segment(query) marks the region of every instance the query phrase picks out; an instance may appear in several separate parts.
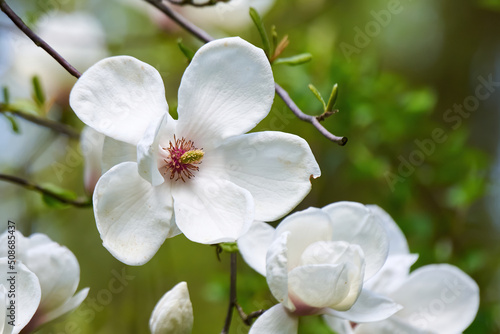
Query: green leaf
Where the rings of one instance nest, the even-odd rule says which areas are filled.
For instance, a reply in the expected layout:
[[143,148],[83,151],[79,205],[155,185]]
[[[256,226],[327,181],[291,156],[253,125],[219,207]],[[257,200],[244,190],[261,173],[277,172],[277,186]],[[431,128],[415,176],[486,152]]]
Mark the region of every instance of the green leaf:
[[272,51],[270,54],[274,54],[276,48],[278,44],[278,35],[276,30],[276,26],[274,24],[271,28],[272,47],[273,50]]
[[274,61],[273,64],[283,64],[291,66],[295,66],[303,64],[308,62],[312,60],[312,55],[308,53],[305,53],[293,56],[284,58],[279,58]]
[[10,94],[9,90],[7,86],[4,86],[3,89],[3,100],[4,104],[8,105],[9,103],[10,105]]
[[36,103],[39,107],[41,107],[45,104],[45,100],[46,101],[44,92],[38,76],[35,75],[32,79],[33,91],[33,97]]
[[324,100],[321,95],[321,94],[313,84],[309,84],[308,86],[311,91],[322,104],[323,105],[323,109],[326,110],[326,105]]
[[262,20],[260,16],[256,10],[252,7],[251,7],[249,11],[249,13],[259,33],[262,40],[264,50],[268,56],[271,55],[271,51],[270,42],[267,34]]
[[[69,200],[73,200],[77,199],[77,195],[73,192],[69,190],[65,189],[53,184],[47,183],[48,184],[43,184],[43,188],[50,191],[56,195]],[[47,194],[42,194],[42,199],[45,204],[50,207],[55,208],[64,208],[70,205],[65,203],[64,203],[57,199]]]
[[326,109],[326,111],[333,111],[334,106],[336,102],[338,94],[338,86],[339,85],[335,84],[332,89],[332,90]]
[[182,42],[182,39],[179,38],[177,41],[178,46],[182,53],[185,55],[189,62],[193,59],[195,52],[189,48],[185,46]]
[[12,129],[15,133],[19,134],[20,133],[20,129],[17,122],[15,118],[9,115],[5,114],[4,115],[11,124]]

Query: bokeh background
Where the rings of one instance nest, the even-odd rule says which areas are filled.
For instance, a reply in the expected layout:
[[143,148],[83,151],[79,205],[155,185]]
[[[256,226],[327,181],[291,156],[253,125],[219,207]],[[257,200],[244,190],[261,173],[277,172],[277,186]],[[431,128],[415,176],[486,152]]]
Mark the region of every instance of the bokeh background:
[[[339,85],[338,112],[323,123],[335,134],[349,137],[348,145],[341,147],[322,137],[310,124],[298,121],[278,97],[270,114],[255,130],[280,130],[300,135],[309,142],[322,170],[322,177],[313,181],[312,193],[296,208],[321,207],[335,201],[347,200],[379,205],[392,215],[406,235],[412,252],[421,254],[414,268],[433,263],[452,263],[477,280],[481,290],[481,305],[476,320],[465,333],[500,333],[500,325],[500,113],[500,0],[351,0],[277,0],[273,2],[258,1],[268,31],[274,24],[280,37],[287,35],[291,43],[282,55],[287,56],[308,52],[314,56],[311,62],[300,66],[274,65],[275,78],[305,112],[317,116],[323,109],[307,86],[312,82],[327,99],[334,83]],[[102,247],[91,208],[82,209],[48,203],[38,194],[8,183],[0,183],[0,216],[5,228],[8,219],[14,220],[25,235],[40,231],[74,252],[81,266],[80,288],[90,287],[89,296],[78,310],[41,328],[37,333],[147,333],[149,317],[154,306],[163,294],[181,280],[187,281],[194,309],[194,333],[218,333],[223,326],[228,299],[229,275],[229,254],[222,254],[219,262],[214,247],[192,243],[182,236],[167,240],[153,259],[142,267],[129,267],[116,260]],[[177,45],[179,38],[189,49],[196,50],[201,44],[140,0],[119,1],[77,0],[17,0],[8,2],[30,26],[40,30],[66,13],[85,13],[93,18],[92,24],[78,28],[78,20],[73,18],[57,28],[53,45],[64,49],[80,71],[106,55],[131,55],[156,67],[165,81],[168,103],[175,114],[177,88],[188,61]],[[0,84],[9,87],[11,99],[19,108],[66,123],[78,129],[84,127],[68,106],[68,95],[74,79],[23,38],[2,13],[0,17]],[[0,114],[0,171],[84,196],[83,159],[78,142],[16,118],[17,134],[8,119]],[[224,9],[190,16],[195,22],[218,37],[237,35],[261,47],[260,35],[247,18],[234,20],[224,17]],[[238,271],[238,299],[247,312],[272,306],[275,302],[269,292],[264,278],[250,269],[240,258]],[[332,333],[319,318],[309,317],[301,321],[299,333]],[[46,101],[33,98],[32,77],[35,73],[39,75]],[[118,292],[109,293],[109,283],[116,275],[127,276]],[[248,329],[235,314],[231,333],[246,333]],[[480,98],[476,90],[490,80],[488,97]]]

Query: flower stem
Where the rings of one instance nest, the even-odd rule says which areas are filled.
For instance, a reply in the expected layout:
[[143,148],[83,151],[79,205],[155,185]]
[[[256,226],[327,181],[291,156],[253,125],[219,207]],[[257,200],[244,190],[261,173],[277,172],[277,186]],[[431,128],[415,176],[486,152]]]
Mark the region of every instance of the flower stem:
[[35,115],[11,108],[7,105],[3,104],[0,104],[0,113],[4,113],[11,114],[24,119],[35,124],[48,128],[54,131],[62,134],[72,139],[78,140],[80,137],[79,133],[76,130],[69,126],[46,118],[39,117]]
[[228,334],[230,328],[232,317],[233,310],[237,303],[236,285],[237,281],[237,254],[238,253],[234,252],[230,254],[230,292],[228,309],[225,321],[224,327],[221,332],[221,334]]
[[8,5],[4,0],[0,0],[0,8],[12,21],[23,33],[27,36],[39,47],[43,49],[50,55],[62,66],[72,75],[77,78],[81,77],[81,73],[77,70],[70,64],[56,51],[42,39],[32,31],[12,9]]
[[40,193],[43,195],[49,196],[58,201],[62,203],[74,206],[83,208],[92,206],[91,200],[87,199],[77,199],[73,200],[60,195],[52,191],[34,183],[19,177],[11,175],[0,174],[0,180],[1,180],[16,184],[25,188],[29,190],[35,191]]

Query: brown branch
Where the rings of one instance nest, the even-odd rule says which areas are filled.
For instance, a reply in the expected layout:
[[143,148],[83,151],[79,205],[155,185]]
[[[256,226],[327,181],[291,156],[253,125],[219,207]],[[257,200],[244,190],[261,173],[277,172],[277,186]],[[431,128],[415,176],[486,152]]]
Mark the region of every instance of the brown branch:
[[[334,135],[321,125],[318,119],[314,116],[308,115],[301,111],[299,107],[294,102],[286,91],[282,87],[275,83],[277,93],[282,99],[291,111],[301,120],[310,123],[317,128],[320,133],[328,139],[342,146],[346,144],[348,140],[346,137],[339,137]],[[213,40],[211,36],[203,30],[192,23],[166,5],[160,0],[143,0],[154,6],[190,33],[201,41],[207,43]]]
[[77,78],[81,77],[81,73],[77,70],[70,64],[56,51],[42,39],[31,30],[22,20],[7,4],[4,0],[0,0],[0,8],[12,21],[23,33],[27,36],[39,47],[43,49],[63,67],[72,75]]
[[247,315],[239,304],[235,304],[236,308],[237,309],[241,319],[246,325],[251,326],[254,318],[257,318],[263,314],[266,310],[263,309],[252,312],[251,313]]
[[237,303],[236,289],[237,273],[237,254],[238,253],[234,252],[230,254],[230,292],[228,309],[223,329],[220,334],[228,334],[230,328],[232,317],[233,310]]
[[280,85],[276,83],[275,86],[276,93],[278,94],[288,107],[300,120],[311,123],[320,133],[328,139],[342,146],[346,144],[348,140],[347,137],[339,137],[334,135],[321,125],[317,117],[305,114],[300,109],[291,98],[287,92]]
[[38,192],[44,195],[49,196],[62,203],[82,208],[87,207],[91,207],[92,203],[90,199],[82,198],[84,199],[77,199],[73,200],[62,196],[52,191],[34,183],[19,177],[11,175],[0,174],[0,180],[1,180],[16,184],[30,190]]
[[197,38],[202,41],[206,43],[215,39],[209,35],[209,34],[200,28],[196,26],[186,19],[181,15],[174,11],[168,6],[164,4],[161,0],[144,0],[158,9],[168,16],[171,19],[190,33]]
[[80,138],[80,134],[76,130],[69,126],[46,118],[42,118],[35,115],[11,108],[7,105],[3,104],[0,104],[0,113],[6,113],[11,114],[24,119],[35,124],[48,128],[53,131],[64,135],[72,139],[78,140]]
[[196,3],[192,0],[182,0],[178,1],[172,0],[166,0],[168,1],[172,4],[180,6],[205,7],[212,6],[222,2],[225,3],[229,2],[231,0],[208,0],[207,2],[199,4],[200,3]]

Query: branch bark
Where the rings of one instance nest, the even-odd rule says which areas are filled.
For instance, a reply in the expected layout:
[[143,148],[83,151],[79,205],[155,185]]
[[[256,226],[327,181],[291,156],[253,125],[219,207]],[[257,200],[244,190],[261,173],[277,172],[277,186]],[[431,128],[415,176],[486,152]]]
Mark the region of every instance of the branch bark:
[[63,67],[72,75],[77,78],[81,77],[81,73],[77,70],[70,64],[56,51],[42,39],[29,28],[22,20],[8,5],[4,0],[0,0],[0,8],[12,21],[23,33],[27,36],[39,47],[43,49],[51,56]]
[[0,104],[0,113],[6,113],[11,114],[24,119],[35,124],[45,127],[53,131],[64,135],[72,139],[78,140],[80,137],[80,133],[69,126],[46,118],[42,118],[35,115],[11,108],[10,109],[8,105]]
[[49,196],[62,203],[82,208],[87,207],[91,207],[92,203],[90,199],[78,199],[72,200],[64,197],[52,191],[34,183],[19,177],[11,175],[0,174],[0,180],[16,184],[25,188],[29,190],[35,191],[40,193],[43,195]]

